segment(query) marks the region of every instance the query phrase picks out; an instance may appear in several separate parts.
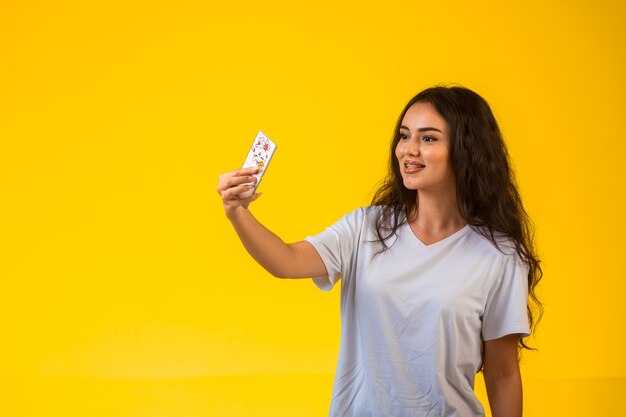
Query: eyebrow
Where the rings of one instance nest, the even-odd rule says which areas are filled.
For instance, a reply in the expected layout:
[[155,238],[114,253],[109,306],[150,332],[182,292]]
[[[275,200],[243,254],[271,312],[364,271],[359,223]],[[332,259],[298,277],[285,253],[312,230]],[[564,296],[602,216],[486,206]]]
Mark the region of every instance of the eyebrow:
[[[434,127],[423,127],[416,130],[419,132],[434,131],[435,131],[439,132],[443,134],[444,132],[441,130]],[[410,129],[406,126],[403,125],[399,128],[401,129],[405,129],[410,131]]]

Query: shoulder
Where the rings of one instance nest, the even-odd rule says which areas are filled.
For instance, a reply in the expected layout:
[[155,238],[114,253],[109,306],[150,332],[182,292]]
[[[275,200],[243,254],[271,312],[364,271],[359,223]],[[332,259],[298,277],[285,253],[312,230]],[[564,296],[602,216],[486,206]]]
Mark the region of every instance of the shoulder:
[[[401,216],[393,208],[386,206],[370,205],[368,206],[360,207],[345,215],[344,219],[359,223],[367,228],[374,228],[381,224],[384,227],[388,227],[395,222],[396,217]],[[400,218],[400,223],[403,221]]]
[[516,247],[514,239],[500,232],[496,232],[490,233],[488,229],[484,227],[470,225],[470,235],[476,244],[504,254],[510,255],[516,252]]
[[361,229],[365,223],[369,222],[376,217],[369,205],[368,206],[366,207],[359,207],[348,212],[343,215],[334,222],[328,229],[337,229],[341,230],[344,229],[348,230]]
[[470,226],[470,230],[469,237],[475,247],[486,255],[492,256],[499,259],[505,263],[512,262],[522,262],[522,261],[517,251],[516,241],[504,233],[498,232],[493,232],[493,236],[485,227],[480,227]]
[[472,240],[471,244],[465,247],[468,251],[473,251],[474,259],[479,259],[481,264],[485,265],[486,279],[491,282],[490,286],[489,294],[494,294],[503,291],[519,291],[523,295],[527,284],[526,277],[528,276],[529,268],[529,264],[522,259],[516,248],[515,240],[505,234],[499,233],[493,233],[493,242],[490,238],[491,236],[487,230],[472,227],[469,235]]
[[334,226],[355,231],[357,230],[368,233],[377,229],[382,225],[383,229],[386,225],[391,224],[390,218],[394,218],[395,214],[393,210],[387,211],[385,206],[380,206],[368,205],[370,206],[359,207],[347,213],[336,222]]
[[381,206],[374,206],[370,205],[370,206],[359,207],[344,215],[342,219],[349,221],[357,222],[362,223],[368,223],[376,220],[382,212]]

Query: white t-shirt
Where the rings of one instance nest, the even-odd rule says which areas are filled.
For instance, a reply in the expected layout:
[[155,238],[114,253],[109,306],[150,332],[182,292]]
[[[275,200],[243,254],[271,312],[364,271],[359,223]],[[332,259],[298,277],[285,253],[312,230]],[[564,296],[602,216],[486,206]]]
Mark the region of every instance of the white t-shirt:
[[331,417],[427,417],[459,417],[484,416],[484,410],[473,391],[475,374],[482,368],[483,341],[518,333],[526,337],[529,333],[527,314],[527,281],[528,267],[515,252],[510,241],[502,238],[504,254],[488,240],[468,226],[435,244],[425,245],[415,236],[408,224],[404,224],[387,243],[390,248],[381,254],[373,256],[382,247],[376,242],[375,219],[380,207],[370,206],[351,212],[320,234],[306,238],[318,251],[328,271],[328,276],[314,278],[314,282],[323,290],[330,290],[341,277],[341,342],[330,412]]

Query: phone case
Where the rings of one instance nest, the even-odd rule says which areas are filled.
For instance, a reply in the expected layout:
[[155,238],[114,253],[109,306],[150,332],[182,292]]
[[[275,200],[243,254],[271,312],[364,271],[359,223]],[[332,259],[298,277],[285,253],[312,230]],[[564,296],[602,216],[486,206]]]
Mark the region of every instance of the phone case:
[[246,158],[242,168],[253,167],[258,167],[259,169],[257,173],[252,175],[258,179],[256,180],[255,187],[243,193],[239,194],[240,198],[246,198],[252,196],[256,191],[276,150],[277,146],[274,142],[261,131],[259,131]]

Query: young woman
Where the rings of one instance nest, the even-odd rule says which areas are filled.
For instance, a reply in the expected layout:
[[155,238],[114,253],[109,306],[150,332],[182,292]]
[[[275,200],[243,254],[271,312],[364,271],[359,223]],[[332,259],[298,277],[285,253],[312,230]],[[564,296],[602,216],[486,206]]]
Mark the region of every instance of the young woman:
[[330,416],[457,417],[484,416],[484,410],[473,391],[475,374],[483,369],[492,417],[518,417],[522,415],[522,389],[517,349],[527,347],[523,341],[535,322],[528,300],[541,307],[533,291],[542,274],[533,244],[530,222],[524,210],[509,163],[507,150],[489,104],[473,91],[460,87],[435,87],[422,91],[407,104],[399,118],[392,141],[388,176],[378,190],[370,206],[353,211],[320,234],[288,245],[258,222],[247,207],[259,194],[243,199],[237,196],[248,189],[255,169],[239,169],[220,176],[218,188],[227,215],[248,252],[275,277],[310,278],[325,291],[341,279],[341,344],[330,412]]

